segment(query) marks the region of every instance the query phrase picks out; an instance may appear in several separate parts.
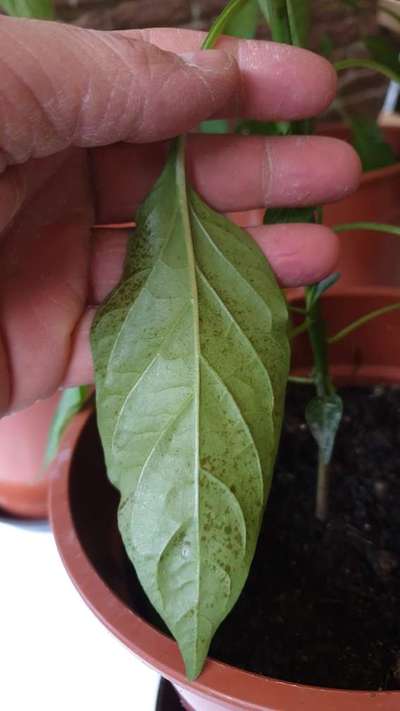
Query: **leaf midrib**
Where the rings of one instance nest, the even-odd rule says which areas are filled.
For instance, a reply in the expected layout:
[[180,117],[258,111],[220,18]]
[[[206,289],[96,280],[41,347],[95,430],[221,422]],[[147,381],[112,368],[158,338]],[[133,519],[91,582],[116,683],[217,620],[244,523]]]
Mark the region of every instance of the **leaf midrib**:
[[[183,230],[187,256],[192,301],[195,369],[194,394],[195,430],[194,436],[195,444],[194,462],[195,496],[194,512],[197,532],[197,544],[196,599],[195,612],[196,618],[196,630],[199,628],[200,578],[200,512],[199,489],[200,465],[199,451],[200,443],[200,345],[199,318],[199,300],[196,273],[196,261],[193,243],[192,226],[191,226],[185,164],[185,137],[179,137],[178,142],[176,161],[176,172],[178,203],[181,211]],[[197,644],[195,653],[197,657]]]

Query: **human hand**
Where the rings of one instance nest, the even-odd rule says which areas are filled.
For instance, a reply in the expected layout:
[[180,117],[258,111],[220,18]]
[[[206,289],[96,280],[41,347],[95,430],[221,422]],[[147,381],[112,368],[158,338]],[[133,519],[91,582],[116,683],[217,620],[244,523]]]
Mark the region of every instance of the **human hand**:
[[[128,233],[117,229],[93,230],[94,224],[128,222],[160,172],[166,154],[166,139],[194,129],[200,121],[213,117],[237,116],[263,120],[291,120],[315,115],[328,105],[335,93],[335,75],[328,62],[310,53],[281,45],[222,38],[218,50],[199,52],[202,33],[176,30],[155,30],[102,33],[51,23],[17,20],[1,17],[0,22],[0,288],[0,413],[17,409],[49,395],[61,386],[91,382],[93,375],[88,335],[95,308],[119,280]],[[220,211],[245,210],[265,207],[316,204],[338,199],[355,189],[360,175],[359,160],[348,145],[329,138],[278,138],[192,135],[189,142],[189,168],[195,187],[210,205]],[[337,254],[336,237],[323,226],[284,225],[271,227],[258,226],[251,230],[283,285],[292,286],[317,281],[333,269]]]

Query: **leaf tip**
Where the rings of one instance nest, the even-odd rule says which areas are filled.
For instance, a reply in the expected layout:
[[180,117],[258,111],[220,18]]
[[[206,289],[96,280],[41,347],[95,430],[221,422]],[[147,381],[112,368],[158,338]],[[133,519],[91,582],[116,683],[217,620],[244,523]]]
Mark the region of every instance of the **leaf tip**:
[[199,677],[203,670],[207,660],[207,657],[212,637],[211,635],[208,639],[197,637],[190,642],[186,641],[186,644],[180,644],[178,639],[178,645],[181,653],[185,668],[185,673],[188,680],[194,681]]
[[195,681],[199,677],[203,670],[207,658],[207,654],[205,654],[200,657],[198,656],[194,660],[192,655],[190,658],[183,656],[185,666],[185,670],[186,676],[189,681]]

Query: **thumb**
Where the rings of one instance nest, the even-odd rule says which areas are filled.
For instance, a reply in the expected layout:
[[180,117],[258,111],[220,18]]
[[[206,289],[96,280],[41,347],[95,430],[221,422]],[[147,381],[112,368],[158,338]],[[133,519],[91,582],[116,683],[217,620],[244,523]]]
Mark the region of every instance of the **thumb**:
[[29,158],[46,156],[73,145],[90,147],[114,143],[119,141],[144,142],[162,140],[190,130],[224,106],[239,85],[238,68],[233,58],[220,50],[204,51],[181,56],[160,49],[142,40],[117,34],[87,30],[60,24],[1,17],[0,22],[0,83],[2,100],[0,106],[0,171],[6,164],[24,162]]

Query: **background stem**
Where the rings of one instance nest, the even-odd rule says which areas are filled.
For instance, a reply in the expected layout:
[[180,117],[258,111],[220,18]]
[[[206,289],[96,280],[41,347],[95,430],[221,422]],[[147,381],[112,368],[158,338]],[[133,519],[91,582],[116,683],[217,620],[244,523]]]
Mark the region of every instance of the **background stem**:
[[325,463],[320,449],[318,455],[318,476],[316,498],[315,515],[317,519],[324,523],[327,521],[328,515],[330,479],[330,465]]

